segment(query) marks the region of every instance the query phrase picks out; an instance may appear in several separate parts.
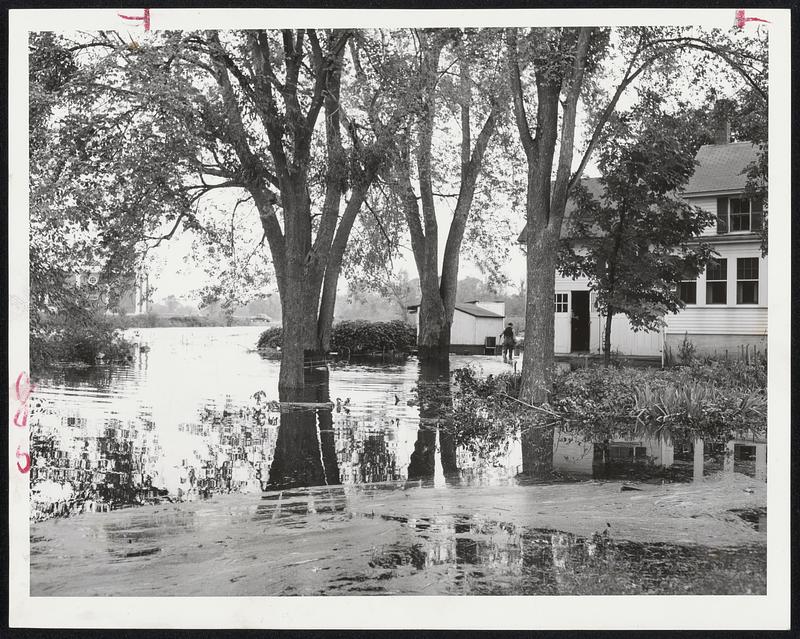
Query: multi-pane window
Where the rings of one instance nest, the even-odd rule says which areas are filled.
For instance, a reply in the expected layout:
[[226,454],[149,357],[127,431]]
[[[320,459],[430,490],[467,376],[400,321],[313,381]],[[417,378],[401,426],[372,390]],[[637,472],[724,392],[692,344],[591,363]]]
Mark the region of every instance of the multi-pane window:
[[555,313],[564,313],[568,312],[568,293],[555,293]]
[[763,208],[761,202],[756,199],[719,197],[717,201],[717,233],[757,231],[762,229]]
[[706,304],[727,304],[727,259],[723,258],[719,258],[707,265],[706,276]]
[[679,283],[678,290],[679,299],[686,304],[696,304],[697,285],[697,281],[683,281]]
[[737,304],[758,304],[759,258],[737,258]]

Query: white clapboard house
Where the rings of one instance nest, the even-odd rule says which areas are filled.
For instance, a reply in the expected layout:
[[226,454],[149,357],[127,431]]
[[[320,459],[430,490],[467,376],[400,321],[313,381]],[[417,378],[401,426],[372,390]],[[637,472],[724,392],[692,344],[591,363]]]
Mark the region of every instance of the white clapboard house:
[[[505,301],[475,301],[456,303],[451,331],[451,341],[450,352],[458,354],[494,354],[499,335],[504,331],[505,308]],[[419,304],[407,306],[410,318],[415,320],[419,335]]]
[[[724,355],[727,351],[733,356],[744,346],[754,346],[762,350],[766,349],[767,329],[767,258],[760,255],[762,210],[761,204],[744,197],[747,167],[756,157],[757,147],[748,142],[729,143],[726,131],[718,135],[716,144],[702,146],[697,153],[698,166],[682,194],[689,203],[715,213],[716,221],[697,239],[710,242],[719,256],[696,280],[681,283],[680,294],[686,306],[681,312],[666,315],[664,328],[658,331],[633,331],[626,317],[616,315],[612,321],[612,351],[629,356],[661,357],[665,347],[677,352],[685,338],[693,344],[697,353]],[[594,295],[586,278],[574,279],[557,274],[555,284],[555,354],[600,353],[605,320],[596,309]],[[602,195],[602,186],[596,177],[582,181],[596,199]],[[566,211],[567,217],[575,211],[571,202]],[[526,240],[524,230],[519,241]]]

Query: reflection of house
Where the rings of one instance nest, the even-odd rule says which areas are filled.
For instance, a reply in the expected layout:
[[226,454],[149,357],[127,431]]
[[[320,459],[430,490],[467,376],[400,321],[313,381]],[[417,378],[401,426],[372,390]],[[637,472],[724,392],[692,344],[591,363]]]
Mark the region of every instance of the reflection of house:
[[641,463],[664,467],[670,467],[674,462],[674,450],[673,445],[659,438],[650,439],[646,438],[637,440],[617,439],[603,443],[585,441],[576,436],[556,431],[554,439],[553,467],[556,471],[592,475],[595,465]]
[[[501,301],[483,302],[478,300],[469,302],[456,304],[451,329],[451,352],[462,354],[483,354],[488,343],[493,347],[504,328],[505,310],[505,302]],[[410,319],[414,319],[417,326],[417,334],[419,334],[419,304],[408,307]]]
[[[762,226],[762,205],[744,196],[747,166],[757,158],[757,147],[747,142],[729,143],[729,125],[722,120],[716,144],[702,146],[696,156],[698,164],[682,195],[689,203],[716,214],[716,222],[697,239],[711,243],[719,256],[696,280],[683,282],[679,292],[686,306],[680,313],[667,315],[664,331],[633,331],[625,316],[615,316],[612,321],[612,350],[626,355],[660,356],[665,344],[675,352],[686,335],[699,352],[724,354],[727,349],[734,353],[742,345],[766,347],[767,325],[767,259],[760,253],[760,233]],[[601,350],[604,320],[595,308],[593,293],[586,278],[573,279],[557,274],[555,284],[555,353],[597,352]],[[595,200],[601,197],[603,189],[599,179],[593,178],[582,181]],[[567,218],[576,211],[571,200],[565,212]],[[524,230],[519,241],[524,242]]]

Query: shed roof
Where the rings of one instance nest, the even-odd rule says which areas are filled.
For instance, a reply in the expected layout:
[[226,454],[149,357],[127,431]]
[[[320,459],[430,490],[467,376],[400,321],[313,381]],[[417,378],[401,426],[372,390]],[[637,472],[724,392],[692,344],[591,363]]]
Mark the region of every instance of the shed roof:
[[456,303],[455,306],[456,309],[476,317],[495,318],[501,318],[505,317],[502,315],[484,308],[473,302],[467,303]]
[[747,180],[746,171],[749,164],[756,159],[758,147],[750,142],[736,142],[736,143],[705,145],[700,148],[696,156],[698,163],[694,173],[683,191],[683,195],[691,195],[710,192],[741,191],[745,189]]
[[[455,303],[455,309],[475,317],[492,318],[504,318],[504,315],[496,313],[480,306],[474,302],[469,302],[465,303]],[[419,303],[407,306],[409,310],[414,309],[419,307]]]

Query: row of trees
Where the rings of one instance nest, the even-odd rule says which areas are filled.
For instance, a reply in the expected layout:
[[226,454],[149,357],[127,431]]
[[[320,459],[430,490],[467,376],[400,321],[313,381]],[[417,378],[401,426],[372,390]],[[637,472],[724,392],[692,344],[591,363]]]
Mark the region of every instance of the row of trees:
[[[334,30],[302,29],[152,33],[136,44],[108,31],[68,37],[32,36],[31,138],[32,262],[56,264],[56,237],[99,238],[86,253],[120,273],[137,254],[186,230],[231,257],[230,240],[248,229],[250,246],[239,254],[240,273],[227,287],[248,276],[263,281],[270,268],[280,296],[284,331],[280,388],[302,388],[304,355],[328,350],[338,281],[344,269],[380,278],[381,268],[409,238],[421,288],[420,357],[432,361],[446,357],[457,290],[459,259],[471,242],[489,263],[501,260],[508,241],[487,242],[501,206],[510,206],[527,232],[526,338],[521,399],[545,401],[552,380],[554,279],[567,203],[594,153],[609,137],[604,135],[627,89],[648,87],[669,96],[679,89],[703,93],[704,85],[732,70],[750,97],[765,102],[766,57],[764,42],[741,34],[644,27],[598,28]],[[680,108],[665,102],[651,109],[657,146],[670,125],[660,113]],[[601,166],[625,165],[637,179],[648,163],[623,160],[618,151],[601,156]],[[207,217],[210,202],[219,210],[231,201],[230,229],[222,229]],[[449,217],[443,255],[439,256],[440,223]],[[657,194],[663,204],[671,184],[664,183]]]

